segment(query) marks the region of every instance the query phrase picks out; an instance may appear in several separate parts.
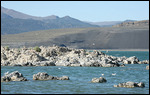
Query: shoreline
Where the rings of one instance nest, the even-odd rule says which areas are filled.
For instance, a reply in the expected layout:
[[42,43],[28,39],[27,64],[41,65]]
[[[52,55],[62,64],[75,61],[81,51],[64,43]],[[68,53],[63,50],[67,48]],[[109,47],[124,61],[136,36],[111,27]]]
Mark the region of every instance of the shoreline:
[[148,51],[149,53],[149,49],[86,49],[89,50],[95,50],[106,51],[110,52],[108,51]]
[[[149,53],[149,49],[84,49],[86,50],[90,51],[88,50],[93,50],[106,51],[148,51]],[[13,48],[23,48],[23,46],[19,47],[10,47]],[[5,45],[1,45],[1,47],[5,47]],[[77,49],[81,49],[83,48],[79,48]],[[30,46],[33,47],[35,46]],[[48,47],[47,45],[46,47]],[[27,48],[29,48],[28,46]]]

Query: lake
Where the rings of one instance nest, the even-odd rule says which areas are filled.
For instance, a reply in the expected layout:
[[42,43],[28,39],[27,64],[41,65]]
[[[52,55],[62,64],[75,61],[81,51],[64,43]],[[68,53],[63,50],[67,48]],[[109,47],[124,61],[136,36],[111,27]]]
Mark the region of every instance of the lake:
[[[72,67],[54,66],[50,66],[30,67],[20,67],[2,66],[1,69],[1,75],[2,77],[5,72],[10,71],[8,72],[18,71],[24,75],[29,81],[14,82],[1,82],[1,94],[149,94],[149,70],[146,70],[146,66],[150,64],[128,64],[124,66],[126,67]],[[145,60],[149,60],[149,51],[110,51],[107,53],[103,51],[105,53],[109,55],[117,56],[118,57],[125,56],[127,57],[134,56],[138,57],[140,61]],[[70,80],[51,80],[43,81],[33,80],[33,74],[35,74],[39,72],[47,72],[49,75],[56,76],[60,77],[65,75],[69,76]],[[142,82],[146,83],[144,88],[140,88],[136,87],[137,88],[117,88],[112,86],[123,82],[127,82],[128,81],[138,82]],[[105,83],[93,83],[89,82],[95,77],[103,77],[108,81]],[[116,73],[116,76],[111,74]],[[104,74],[103,76],[100,74]]]

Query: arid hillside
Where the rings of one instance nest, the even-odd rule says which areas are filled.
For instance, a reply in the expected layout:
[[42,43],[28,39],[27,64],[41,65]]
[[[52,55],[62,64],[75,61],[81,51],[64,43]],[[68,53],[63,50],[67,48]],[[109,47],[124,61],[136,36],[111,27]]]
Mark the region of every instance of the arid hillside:
[[107,27],[83,28],[77,28],[59,29],[55,29],[39,31],[35,31],[17,34],[3,35],[1,35],[1,45],[5,46],[16,47],[27,46],[25,47],[36,46],[42,46],[40,45],[49,46],[55,45],[62,46],[67,46],[73,48],[93,49],[149,49],[149,23],[144,23],[137,26],[138,25],[128,25],[121,27]]

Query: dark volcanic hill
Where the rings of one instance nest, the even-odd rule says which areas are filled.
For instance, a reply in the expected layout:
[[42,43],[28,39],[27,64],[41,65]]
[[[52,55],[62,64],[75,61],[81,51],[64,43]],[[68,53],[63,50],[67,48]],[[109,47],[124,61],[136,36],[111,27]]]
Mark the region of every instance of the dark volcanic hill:
[[[115,27],[102,27],[84,28],[80,28],[60,29],[55,29],[40,31],[27,32],[18,34],[6,35],[2,35],[1,38],[1,45],[14,47],[27,46],[42,46],[40,45],[47,46],[51,46],[54,44],[60,46],[65,46],[73,48],[93,49],[149,49],[149,24],[145,23],[143,23],[138,25],[133,26]],[[134,23],[138,23],[140,22],[136,22]]]
[[61,18],[57,16],[53,15],[45,17],[41,17],[31,16],[20,12],[14,11],[16,10],[9,9],[2,7],[1,8],[1,32],[2,36],[4,34],[15,34],[25,32],[35,31],[40,30],[57,29],[64,28],[73,28],[90,27],[98,27],[100,26],[90,24],[88,23],[83,22],[77,19],[67,16]]

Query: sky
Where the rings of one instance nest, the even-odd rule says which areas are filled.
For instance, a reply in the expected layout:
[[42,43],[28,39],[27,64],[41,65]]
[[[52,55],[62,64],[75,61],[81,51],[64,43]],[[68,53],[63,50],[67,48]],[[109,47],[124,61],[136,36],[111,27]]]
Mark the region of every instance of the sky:
[[15,10],[29,15],[36,16],[44,17],[46,16],[55,15],[60,17],[69,16],[78,19],[82,21],[98,22],[109,21],[115,21],[134,20],[149,20],[149,1],[1,1],[1,6],[5,7],[6,8]]

